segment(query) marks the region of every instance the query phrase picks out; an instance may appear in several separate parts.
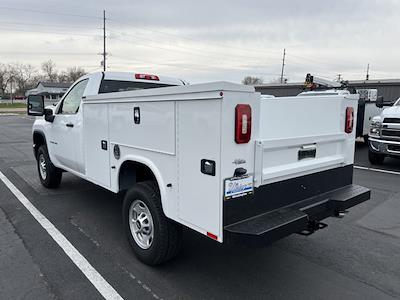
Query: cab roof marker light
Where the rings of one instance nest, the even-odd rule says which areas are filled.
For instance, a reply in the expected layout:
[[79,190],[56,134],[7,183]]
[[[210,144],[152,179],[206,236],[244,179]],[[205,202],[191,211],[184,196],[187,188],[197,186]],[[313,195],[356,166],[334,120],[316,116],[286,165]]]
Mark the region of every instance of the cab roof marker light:
[[135,74],[135,78],[137,79],[148,80],[159,81],[159,77],[155,75],[147,74]]

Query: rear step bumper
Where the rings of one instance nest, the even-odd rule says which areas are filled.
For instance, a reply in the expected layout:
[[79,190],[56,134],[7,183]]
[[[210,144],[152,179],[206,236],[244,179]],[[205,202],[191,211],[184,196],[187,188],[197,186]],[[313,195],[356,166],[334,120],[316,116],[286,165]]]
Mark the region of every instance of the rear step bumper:
[[338,216],[347,209],[365,201],[370,199],[370,190],[361,186],[351,184],[342,188],[338,189],[295,203],[291,205],[249,218],[224,227],[224,239],[233,240],[246,238],[257,239],[261,239],[266,242],[272,242],[284,237],[293,233],[301,233],[307,235],[312,233],[317,230],[327,226],[319,221],[331,216]]

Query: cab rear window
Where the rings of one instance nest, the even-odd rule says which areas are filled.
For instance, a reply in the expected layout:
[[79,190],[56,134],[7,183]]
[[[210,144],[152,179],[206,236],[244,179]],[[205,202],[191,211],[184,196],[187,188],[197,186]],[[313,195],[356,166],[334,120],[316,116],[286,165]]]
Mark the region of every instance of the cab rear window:
[[134,90],[146,89],[157,88],[172,86],[174,85],[172,85],[156,83],[138,82],[127,81],[107,80],[102,80],[101,85],[100,83],[99,93],[105,93],[120,92]]

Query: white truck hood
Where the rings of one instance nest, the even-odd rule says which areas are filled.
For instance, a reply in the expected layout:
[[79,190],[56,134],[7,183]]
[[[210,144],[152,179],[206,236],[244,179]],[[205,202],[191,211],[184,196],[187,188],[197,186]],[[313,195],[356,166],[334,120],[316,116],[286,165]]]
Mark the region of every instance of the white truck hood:
[[394,106],[387,108],[382,111],[381,116],[382,120],[384,118],[400,118],[400,106]]

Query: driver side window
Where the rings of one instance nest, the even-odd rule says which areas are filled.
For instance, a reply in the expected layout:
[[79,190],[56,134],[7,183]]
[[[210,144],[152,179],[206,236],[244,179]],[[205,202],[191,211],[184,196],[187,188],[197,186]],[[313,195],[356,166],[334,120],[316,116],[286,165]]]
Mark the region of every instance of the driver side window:
[[66,96],[63,101],[63,102],[59,111],[59,114],[75,114],[78,112],[81,100],[87,84],[88,82],[88,78],[77,83],[70,91]]

